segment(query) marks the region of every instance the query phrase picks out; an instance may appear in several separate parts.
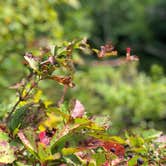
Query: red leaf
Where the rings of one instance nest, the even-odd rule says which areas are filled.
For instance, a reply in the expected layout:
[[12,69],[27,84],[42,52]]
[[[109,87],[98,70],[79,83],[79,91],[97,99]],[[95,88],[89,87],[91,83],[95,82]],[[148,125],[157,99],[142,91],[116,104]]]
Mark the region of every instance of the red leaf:
[[131,55],[131,48],[127,47],[129,48],[126,48],[126,60],[129,61],[138,61],[140,59],[135,55]]
[[126,47],[126,51],[129,55],[131,51],[131,48],[129,46],[127,49]]
[[102,166],[110,166],[110,162],[108,160],[106,161],[105,162]]
[[110,142],[106,141],[108,142],[103,142],[103,146],[105,149],[106,150],[110,152],[110,150],[113,154],[114,153],[119,157],[124,157],[125,151],[125,150],[124,146],[115,142],[109,141]]
[[39,138],[40,142],[46,145],[47,145],[51,142],[50,141],[49,137],[46,136],[46,132],[44,131],[43,131],[39,133]]

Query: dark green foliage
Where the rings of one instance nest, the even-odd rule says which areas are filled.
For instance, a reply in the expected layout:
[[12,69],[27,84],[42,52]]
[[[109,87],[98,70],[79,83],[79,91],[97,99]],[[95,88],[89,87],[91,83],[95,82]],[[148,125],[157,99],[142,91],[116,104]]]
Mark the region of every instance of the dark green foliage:
[[28,113],[29,110],[28,109],[29,105],[26,105],[16,110],[12,116],[8,124],[9,129],[12,131],[14,131],[17,127],[17,129],[21,127],[22,127],[23,123],[24,123],[24,119]]

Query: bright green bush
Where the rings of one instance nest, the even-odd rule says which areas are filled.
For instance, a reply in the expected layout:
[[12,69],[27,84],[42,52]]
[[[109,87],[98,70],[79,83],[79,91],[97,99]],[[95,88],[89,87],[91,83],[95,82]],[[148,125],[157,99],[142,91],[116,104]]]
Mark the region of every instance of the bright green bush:
[[96,114],[101,115],[106,115],[110,116],[113,124],[118,130],[122,130],[124,128],[128,128],[139,125],[145,128],[149,128],[153,127],[158,128],[163,128],[164,130],[166,115],[165,109],[166,107],[166,80],[163,75],[162,68],[156,65],[152,67],[152,76],[149,76],[137,70],[136,64],[128,64],[130,65],[125,65],[115,68],[108,66],[97,65],[95,66],[90,65],[87,70],[81,70],[77,72],[75,79],[76,83],[80,85],[74,89],[75,90],[70,93],[79,99],[85,104],[87,109],[92,115]]

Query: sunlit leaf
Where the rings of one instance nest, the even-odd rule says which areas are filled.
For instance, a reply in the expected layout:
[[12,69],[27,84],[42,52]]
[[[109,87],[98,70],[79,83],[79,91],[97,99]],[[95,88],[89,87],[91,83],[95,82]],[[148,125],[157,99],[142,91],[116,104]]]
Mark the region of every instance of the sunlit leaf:
[[38,90],[34,96],[33,102],[36,103],[38,103],[41,99],[42,91],[40,90]]
[[155,130],[153,129],[149,129],[151,130],[143,131],[141,134],[144,139],[150,140],[158,137],[161,136],[162,132],[160,131]]
[[81,151],[81,149],[80,148],[76,148],[71,147],[67,148],[63,148],[62,151],[63,156],[64,155],[68,155]]
[[0,131],[0,163],[4,164],[13,163],[14,160],[16,159],[14,155],[14,151],[10,145],[8,141],[9,139],[8,135],[5,133]]
[[21,129],[18,133],[18,136],[20,140],[21,140],[25,147],[27,147],[27,148],[32,154],[36,156],[37,151],[36,147],[37,149],[36,144],[36,137],[34,133],[30,128],[29,130],[27,130],[21,131]]
[[38,71],[39,67],[39,63],[37,59],[38,58],[36,58],[30,53],[26,53],[26,55],[24,57],[27,62],[28,62],[30,67],[36,71]]

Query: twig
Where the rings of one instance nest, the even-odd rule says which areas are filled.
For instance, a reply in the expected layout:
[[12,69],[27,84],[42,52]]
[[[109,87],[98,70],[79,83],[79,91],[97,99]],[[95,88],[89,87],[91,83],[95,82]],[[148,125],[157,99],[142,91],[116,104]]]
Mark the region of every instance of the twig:
[[66,85],[64,85],[64,87],[62,95],[59,101],[58,102],[58,106],[60,106],[64,101],[65,96],[67,92],[68,86]]
[[11,116],[20,102],[21,102],[20,97],[19,100],[16,102],[11,111],[6,119],[6,122],[8,122],[11,117]]

